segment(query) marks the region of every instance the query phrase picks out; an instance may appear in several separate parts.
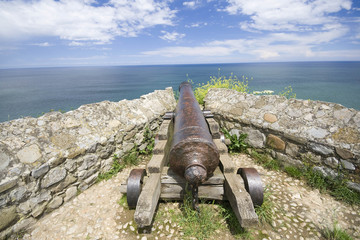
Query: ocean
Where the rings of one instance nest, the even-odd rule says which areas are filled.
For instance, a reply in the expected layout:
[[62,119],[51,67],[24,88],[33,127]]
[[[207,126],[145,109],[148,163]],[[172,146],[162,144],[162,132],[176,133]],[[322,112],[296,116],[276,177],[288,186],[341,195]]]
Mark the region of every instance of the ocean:
[[232,74],[241,79],[243,75],[249,79],[249,87],[251,91],[271,90],[277,93],[286,87],[291,86],[298,99],[310,99],[338,103],[350,108],[360,110],[360,62],[289,62],[287,63],[255,63],[221,64],[173,65],[147,66],[69,67],[47,68],[0,69],[0,122],[6,121],[27,116],[37,117],[45,112],[56,110],[68,111],[77,108],[82,105],[106,100],[117,101],[124,99],[134,99],[158,89],[164,89],[169,86],[177,90],[180,83],[190,78],[195,84],[204,83],[210,80],[210,76],[217,76],[221,75],[228,76]]

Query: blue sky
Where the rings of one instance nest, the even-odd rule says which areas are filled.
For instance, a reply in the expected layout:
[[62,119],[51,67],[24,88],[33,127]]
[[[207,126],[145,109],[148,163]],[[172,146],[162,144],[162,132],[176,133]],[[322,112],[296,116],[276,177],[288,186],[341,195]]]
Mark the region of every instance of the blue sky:
[[180,64],[214,63],[267,62],[300,61],[360,61],[360,0],[225,0],[221,1],[205,0],[190,1],[120,0],[101,1],[89,0],[0,0],[0,68],[17,67],[125,65]]

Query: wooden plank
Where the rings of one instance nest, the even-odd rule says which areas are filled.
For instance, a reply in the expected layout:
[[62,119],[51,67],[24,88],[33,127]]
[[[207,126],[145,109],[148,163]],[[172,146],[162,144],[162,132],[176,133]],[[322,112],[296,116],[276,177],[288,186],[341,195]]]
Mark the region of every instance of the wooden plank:
[[167,141],[168,140],[159,140],[156,144],[153,150],[153,154],[155,155],[159,155],[164,154]]
[[134,216],[135,221],[138,227],[141,228],[149,227],[151,225],[158,202],[160,196],[161,186],[160,181],[161,173],[156,173],[150,175],[147,181],[144,186],[142,191],[139,197]]
[[[163,183],[178,184],[185,184],[186,181],[185,178],[180,176],[175,173],[168,167],[164,167],[162,172],[161,181],[162,185]],[[213,176],[212,176],[201,185],[204,185],[223,184],[224,182],[224,177],[219,167],[217,167],[214,172]]]
[[162,124],[161,125],[157,134],[159,140],[167,140],[168,138],[168,134],[169,126],[171,122],[171,120],[163,120]]
[[220,139],[220,128],[218,123],[212,118],[207,118],[206,120],[208,124],[210,132],[214,140],[215,139]]
[[221,154],[220,157],[220,167],[224,174],[225,173],[236,173],[236,169],[237,170],[233,163],[228,154]]
[[[161,193],[160,198],[164,200],[183,200],[185,189],[186,184],[162,184],[161,187]],[[220,185],[203,185],[199,186],[198,193],[199,199],[203,199],[224,200],[224,188],[222,184],[218,184]]]
[[228,153],[228,150],[226,145],[219,139],[213,139],[214,142],[220,154],[223,154]]
[[255,212],[252,201],[250,196],[245,189],[240,187],[241,184],[237,183],[238,180],[235,173],[225,173],[225,182],[224,189],[226,198],[228,199],[237,218],[239,222],[242,227],[253,227],[258,225],[258,217]]
[[147,165],[147,170],[148,174],[157,173],[161,173],[165,162],[165,157],[162,153],[161,155],[157,154],[156,155],[154,154],[150,160]]

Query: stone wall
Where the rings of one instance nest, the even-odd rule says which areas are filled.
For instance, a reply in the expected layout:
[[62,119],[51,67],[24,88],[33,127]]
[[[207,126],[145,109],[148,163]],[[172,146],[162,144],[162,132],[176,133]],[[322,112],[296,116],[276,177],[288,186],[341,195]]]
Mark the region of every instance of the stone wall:
[[155,131],[161,122],[161,117],[165,112],[174,110],[176,104],[172,88],[167,88],[166,90],[158,91],[145,95],[135,100],[123,100],[119,102],[112,102],[106,101],[82,106],[76,110],[62,114],[58,112],[52,112],[38,118],[26,118],[0,123],[0,239],[24,229],[35,222],[40,216],[57,208],[81,191],[85,190],[95,182],[99,173],[110,169],[113,161],[113,155],[116,154],[120,157],[136,145],[141,146],[145,128]]
[[212,111],[216,120],[232,134],[248,133],[246,141],[252,147],[268,151],[284,165],[301,166],[305,161],[313,165],[315,169],[324,175],[334,177],[341,172],[348,176],[350,187],[360,192],[360,112],[353,109],[349,109],[338,104],[307,100],[287,99],[283,97],[272,95],[261,96],[242,93],[226,89],[211,89],[205,99],[205,108]]

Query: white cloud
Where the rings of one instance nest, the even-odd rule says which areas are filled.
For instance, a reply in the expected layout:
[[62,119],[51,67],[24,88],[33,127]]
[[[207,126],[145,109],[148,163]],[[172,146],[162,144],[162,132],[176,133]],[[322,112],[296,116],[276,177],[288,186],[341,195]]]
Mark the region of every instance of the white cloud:
[[172,41],[176,41],[186,36],[184,35],[186,34],[183,34],[175,32],[170,33],[166,31],[162,31],[160,32],[164,34],[163,35],[159,37],[162,39],[170,42]]
[[327,30],[308,33],[275,33],[269,34],[253,39],[235,39],[209,42],[201,46],[187,47],[169,47],[151,51],[144,52],[145,55],[153,55],[169,57],[191,56],[195,57],[214,56],[220,57],[229,56],[235,57],[245,55],[253,57],[246,60],[279,60],[279,61],[287,59],[308,59],[311,57],[321,56],[320,50],[316,50],[318,46],[325,46],[345,35],[350,30],[346,28],[339,28],[334,25],[330,25],[325,28]]
[[42,42],[44,43],[38,43],[30,44],[35,46],[46,47],[52,46],[54,45],[47,42]]
[[189,25],[185,25],[186,28],[199,28],[203,26],[207,26],[209,24],[205,22],[195,22],[197,23],[193,23]]
[[136,36],[144,29],[159,25],[173,25],[172,21],[176,12],[170,9],[167,2],[151,0],[123,0],[121,1],[111,0],[103,4],[91,4],[98,2],[91,0],[62,0],[58,1],[50,0],[41,0],[35,1],[16,0],[12,1],[0,1],[0,38],[6,39],[22,39],[35,36],[53,36],[78,43],[84,42],[103,43],[111,42],[117,36],[127,37]]
[[350,10],[351,8],[351,0],[316,0],[312,1],[296,0],[228,0],[229,5],[224,9],[230,14],[235,14],[248,15],[251,20],[240,23],[242,29],[249,30],[292,31],[304,31],[313,30],[316,25],[336,23],[336,18],[330,15],[330,14],[338,12],[343,9]]
[[188,8],[195,9],[199,7],[201,3],[201,2],[197,0],[198,1],[187,1],[183,2],[183,6],[184,6]]

